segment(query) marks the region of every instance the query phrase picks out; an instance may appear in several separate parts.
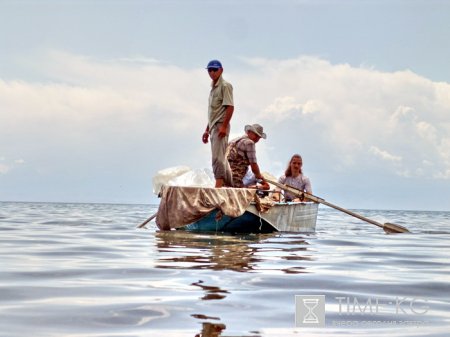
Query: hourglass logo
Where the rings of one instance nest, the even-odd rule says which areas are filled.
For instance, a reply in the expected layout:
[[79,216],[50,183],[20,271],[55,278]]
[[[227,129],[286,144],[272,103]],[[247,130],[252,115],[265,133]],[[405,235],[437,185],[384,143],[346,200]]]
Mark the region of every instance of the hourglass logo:
[[295,298],[296,311],[295,322],[296,327],[325,327],[325,295],[296,295]]

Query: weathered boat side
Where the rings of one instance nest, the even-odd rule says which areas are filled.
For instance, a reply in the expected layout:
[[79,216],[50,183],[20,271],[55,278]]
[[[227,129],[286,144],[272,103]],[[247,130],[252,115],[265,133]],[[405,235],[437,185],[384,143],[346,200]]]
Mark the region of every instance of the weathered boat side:
[[217,216],[218,211],[214,210],[204,217],[197,221],[184,227],[184,229],[191,231],[220,232],[245,233],[266,233],[276,231],[307,232],[314,232],[315,230],[318,208],[318,204],[312,203],[306,203],[295,202],[291,203],[277,203],[273,206],[265,213],[260,213],[253,203],[247,209],[245,213],[240,216],[235,218],[224,215]]
[[315,203],[290,202],[288,203],[277,203],[272,206],[267,213],[259,213],[254,204],[251,204],[247,210],[247,211],[259,216],[259,215],[273,227],[278,231],[307,232],[314,232],[315,230],[319,204]]
[[251,212],[247,211],[239,217],[232,217],[221,214],[217,219],[218,210],[214,210],[199,220],[182,228],[190,231],[209,232],[247,233],[269,233],[277,230],[263,219]]

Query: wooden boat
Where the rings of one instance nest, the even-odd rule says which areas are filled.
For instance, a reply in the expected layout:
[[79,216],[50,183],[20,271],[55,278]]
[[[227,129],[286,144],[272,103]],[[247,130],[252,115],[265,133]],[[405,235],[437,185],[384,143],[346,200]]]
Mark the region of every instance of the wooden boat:
[[267,212],[262,213],[257,210],[255,203],[252,203],[240,217],[232,217],[223,215],[216,219],[218,211],[214,210],[199,220],[191,224],[186,225],[184,229],[192,231],[209,231],[239,233],[267,233],[277,231],[304,232],[314,232],[316,224],[318,209],[319,204],[314,203],[291,202],[287,203],[275,203]]
[[163,186],[161,193],[161,200],[156,219],[156,223],[161,230],[182,229],[193,231],[224,232],[239,233],[264,233],[276,231],[307,232],[314,232],[316,223],[319,204],[308,202],[273,202],[268,196],[264,199],[258,197],[256,190],[241,188],[215,188],[175,186]]

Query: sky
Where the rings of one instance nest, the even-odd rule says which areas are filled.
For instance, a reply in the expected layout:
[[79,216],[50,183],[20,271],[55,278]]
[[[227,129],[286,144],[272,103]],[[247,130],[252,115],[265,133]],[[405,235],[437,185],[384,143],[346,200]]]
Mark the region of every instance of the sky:
[[152,179],[160,170],[182,165],[195,169],[210,169],[210,147],[200,142],[207,120],[207,102],[211,83],[204,66],[212,59],[220,59],[224,67],[223,77],[233,85],[235,104],[230,139],[242,135],[246,124],[260,123],[268,137],[257,144],[257,158],[262,170],[278,177],[283,173],[292,154],[302,154],[304,172],[311,180],[314,194],[342,207],[356,209],[450,210],[450,1],[424,0],[334,1],[308,0],[200,1],[190,0],[132,1],[0,0],[0,201],[84,202],[153,204],[159,202],[152,190]]

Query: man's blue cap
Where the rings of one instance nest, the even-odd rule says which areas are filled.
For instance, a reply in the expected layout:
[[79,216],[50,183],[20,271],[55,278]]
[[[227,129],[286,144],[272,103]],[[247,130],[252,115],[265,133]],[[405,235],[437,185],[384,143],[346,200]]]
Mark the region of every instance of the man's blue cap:
[[222,68],[222,65],[220,61],[218,60],[211,60],[208,64],[206,68],[207,69],[211,68],[218,69]]

